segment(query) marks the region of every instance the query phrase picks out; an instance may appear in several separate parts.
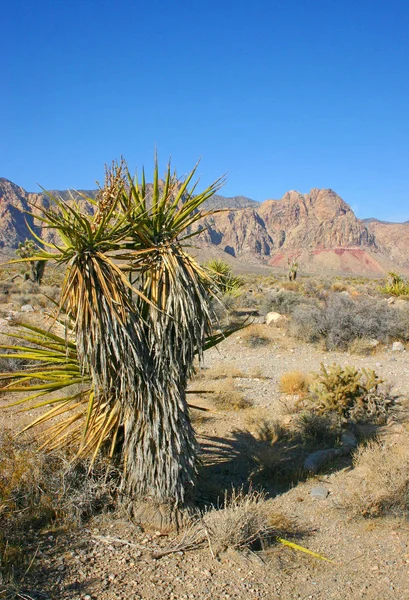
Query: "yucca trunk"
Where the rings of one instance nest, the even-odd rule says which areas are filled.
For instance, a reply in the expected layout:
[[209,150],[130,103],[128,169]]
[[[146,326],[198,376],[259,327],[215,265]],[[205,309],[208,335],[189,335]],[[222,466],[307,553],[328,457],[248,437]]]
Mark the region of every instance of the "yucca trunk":
[[141,311],[146,327],[146,336],[149,341],[150,353],[148,363],[151,370],[148,386],[139,386],[140,410],[127,411],[125,421],[125,489],[128,497],[136,499],[136,514],[140,509],[137,502],[142,500],[151,516],[156,512],[159,526],[176,521],[178,510],[192,502],[196,477],[198,448],[191,422],[186,397],[187,384],[192,373],[195,354],[200,353],[211,327],[210,310],[210,299],[207,287],[201,277],[200,267],[176,244],[169,244],[154,256],[150,268],[142,273],[142,289],[147,296],[155,301],[156,309],[141,303]]
[[144,390],[143,408],[140,412],[131,408],[125,413],[125,497],[131,513],[137,519],[144,522],[149,522],[157,528],[179,524],[179,511],[192,502],[196,473],[197,445],[189,417],[188,410],[183,390],[171,390],[171,384],[160,394],[148,388]]

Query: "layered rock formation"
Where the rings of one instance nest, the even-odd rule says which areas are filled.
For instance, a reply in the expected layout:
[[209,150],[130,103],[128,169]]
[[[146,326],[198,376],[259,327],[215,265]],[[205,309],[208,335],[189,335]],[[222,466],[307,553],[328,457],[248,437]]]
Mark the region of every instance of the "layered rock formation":
[[[305,270],[368,273],[381,273],[393,269],[409,272],[409,223],[393,224],[370,220],[364,221],[357,219],[350,207],[331,189],[313,189],[307,194],[291,191],[287,192],[281,200],[268,200],[261,204],[244,197],[225,198],[219,195],[213,197],[206,208],[227,208],[223,211],[207,218],[201,226],[204,230],[196,240],[203,250],[211,249],[213,257],[215,249],[222,256],[233,256],[245,264],[267,264],[284,268],[295,256],[299,256]],[[41,235],[40,223],[21,211],[37,212],[39,206],[48,204],[48,198],[41,194],[28,193],[22,188],[5,179],[0,179],[0,247],[15,247],[30,234],[26,223]],[[83,192],[88,196],[95,197],[96,190]],[[67,191],[55,193],[68,197]]]

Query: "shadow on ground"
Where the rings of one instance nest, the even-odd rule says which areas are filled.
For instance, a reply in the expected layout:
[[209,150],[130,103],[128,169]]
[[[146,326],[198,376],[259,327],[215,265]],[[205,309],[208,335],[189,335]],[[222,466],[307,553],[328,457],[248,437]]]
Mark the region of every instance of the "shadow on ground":
[[[337,442],[330,443],[326,440],[318,441],[305,441],[297,433],[284,431],[275,434],[262,426],[256,434],[245,430],[234,430],[229,438],[222,438],[214,436],[201,436],[200,440],[202,463],[199,470],[197,501],[199,505],[222,504],[224,496],[234,489],[241,488],[245,491],[255,489],[264,491],[269,498],[285,492],[312,475],[303,468],[304,460],[313,452],[333,447]],[[340,456],[323,466],[320,473],[331,473],[352,465],[352,453],[346,456]],[[366,427],[365,437],[373,437],[379,429],[375,426]]]

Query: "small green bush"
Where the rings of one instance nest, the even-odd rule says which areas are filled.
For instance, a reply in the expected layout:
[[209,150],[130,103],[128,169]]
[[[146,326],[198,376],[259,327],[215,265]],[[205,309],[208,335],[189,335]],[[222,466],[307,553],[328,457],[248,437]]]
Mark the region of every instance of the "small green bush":
[[396,296],[404,296],[409,295],[409,282],[405,281],[402,276],[398,274],[393,272],[389,272],[388,277],[383,287],[381,287],[381,291],[389,295]]

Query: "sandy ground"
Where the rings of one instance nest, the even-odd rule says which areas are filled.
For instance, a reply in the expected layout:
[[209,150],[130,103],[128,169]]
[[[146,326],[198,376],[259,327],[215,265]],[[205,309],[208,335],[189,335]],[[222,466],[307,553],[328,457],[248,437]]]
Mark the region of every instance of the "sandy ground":
[[[222,598],[253,599],[365,599],[380,600],[409,598],[409,522],[403,517],[375,519],[352,518],[338,506],[351,474],[351,463],[345,461],[319,475],[285,486],[273,501],[274,510],[283,514],[294,522],[298,533],[293,540],[333,561],[322,561],[277,543],[263,556],[228,551],[214,558],[209,548],[174,552],[159,558],[152,557],[155,551],[175,548],[175,536],[143,531],[121,518],[97,517],[80,530],[49,529],[32,538],[28,531],[28,551],[35,555],[32,566],[19,588],[20,598],[90,600],[161,599],[165,600]],[[409,391],[409,366],[406,352],[393,352],[387,347],[373,355],[364,357],[322,350],[294,342],[277,329],[269,346],[249,348],[239,333],[206,354],[205,369],[222,365],[239,369],[243,376],[234,379],[234,384],[254,405],[244,410],[220,410],[208,395],[192,397],[193,402],[212,409],[202,418],[197,418],[195,424],[202,447],[204,464],[200,479],[208,484],[212,476],[227,489],[246,477],[244,457],[240,454],[246,446],[240,444],[240,433],[255,436],[258,418],[287,419],[289,399],[279,392],[278,384],[281,374],[295,370],[306,372],[318,371],[321,364],[350,364],[373,369],[393,387],[393,392],[400,400],[400,417],[390,419],[379,434],[388,444],[400,444],[406,434],[405,413]],[[18,418],[1,413],[1,427],[14,427]],[[329,492],[327,497],[319,499],[311,496],[311,490],[319,484]],[[192,383],[192,387],[206,387],[208,380],[202,378]]]

